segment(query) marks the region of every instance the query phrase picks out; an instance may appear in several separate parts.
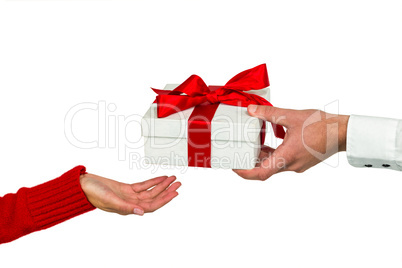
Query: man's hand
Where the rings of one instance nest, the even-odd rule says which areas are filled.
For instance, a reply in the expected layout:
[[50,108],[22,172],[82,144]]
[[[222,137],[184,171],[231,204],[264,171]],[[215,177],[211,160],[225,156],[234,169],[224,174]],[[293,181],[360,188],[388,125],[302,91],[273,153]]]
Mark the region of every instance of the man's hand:
[[278,172],[287,171],[303,172],[337,152],[346,150],[346,133],[349,116],[329,114],[318,110],[294,110],[277,108],[269,106],[265,106],[249,105],[248,110],[249,114],[264,120],[284,126],[287,130],[282,144],[275,149],[265,146],[261,149],[260,160],[254,169],[248,170],[233,170],[240,176],[246,179],[257,180],[265,180]]
[[148,212],[152,212],[160,208],[165,205],[178,195],[177,189],[181,186],[181,182],[174,182],[176,178],[175,176],[168,177],[166,176],[159,177],[142,182],[139,183],[129,184],[122,183],[95,175],[91,174],[85,174],[80,177],[81,186],[89,202],[94,206],[105,211],[117,213],[123,215],[133,214],[140,215]]

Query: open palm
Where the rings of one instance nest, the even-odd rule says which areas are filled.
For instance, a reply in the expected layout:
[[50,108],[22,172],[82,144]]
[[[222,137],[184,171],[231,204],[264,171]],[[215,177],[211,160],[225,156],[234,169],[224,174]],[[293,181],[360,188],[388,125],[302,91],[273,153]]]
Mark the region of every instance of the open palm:
[[82,188],[89,202],[96,207],[105,211],[117,213],[123,215],[133,214],[142,215],[148,212],[152,212],[160,208],[165,205],[178,195],[177,189],[181,186],[181,182],[174,182],[177,178],[174,176],[169,177],[165,176],[157,177],[146,181],[132,184],[128,184],[119,182],[92,174],[85,174],[81,176],[80,180]]

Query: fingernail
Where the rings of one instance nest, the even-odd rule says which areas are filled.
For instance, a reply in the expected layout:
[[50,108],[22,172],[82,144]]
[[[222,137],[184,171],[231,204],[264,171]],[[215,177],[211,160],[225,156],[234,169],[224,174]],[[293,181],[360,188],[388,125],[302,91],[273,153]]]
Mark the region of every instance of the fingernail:
[[255,113],[257,109],[257,105],[252,105],[254,104],[248,106],[248,111],[252,113]]
[[133,212],[134,214],[142,216],[144,213],[144,211],[138,208],[135,208]]

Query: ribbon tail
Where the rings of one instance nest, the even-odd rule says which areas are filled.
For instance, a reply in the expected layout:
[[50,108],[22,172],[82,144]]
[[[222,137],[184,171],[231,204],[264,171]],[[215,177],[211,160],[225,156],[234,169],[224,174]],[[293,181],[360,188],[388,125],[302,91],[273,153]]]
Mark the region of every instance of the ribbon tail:
[[274,134],[277,138],[284,139],[286,133],[283,127],[283,126],[277,124],[271,123],[272,125],[273,130]]
[[156,94],[161,95],[179,95],[182,93],[178,92],[177,92],[169,90],[163,90],[159,89],[151,88]]

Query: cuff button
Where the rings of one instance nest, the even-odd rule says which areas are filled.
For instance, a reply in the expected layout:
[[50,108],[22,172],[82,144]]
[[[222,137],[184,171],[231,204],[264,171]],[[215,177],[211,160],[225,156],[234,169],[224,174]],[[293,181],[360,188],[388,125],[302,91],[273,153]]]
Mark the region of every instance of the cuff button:
[[372,165],[370,164],[366,164],[363,166],[368,167],[372,167]]
[[390,165],[388,164],[384,164],[381,166],[386,167],[390,167]]

